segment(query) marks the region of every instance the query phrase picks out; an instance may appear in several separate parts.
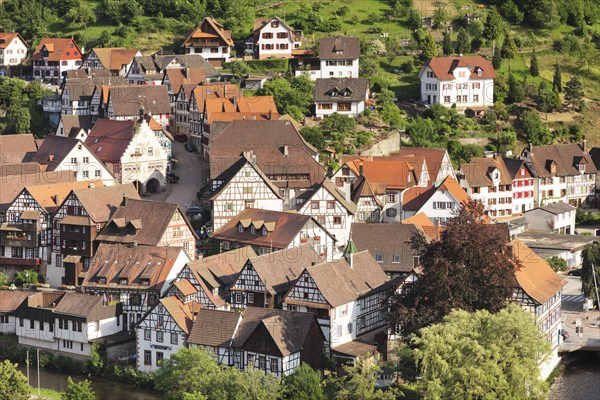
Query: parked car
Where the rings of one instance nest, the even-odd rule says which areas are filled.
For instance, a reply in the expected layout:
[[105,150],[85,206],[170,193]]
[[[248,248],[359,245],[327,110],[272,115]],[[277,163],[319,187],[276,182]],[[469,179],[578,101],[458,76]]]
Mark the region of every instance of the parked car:
[[190,143],[186,143],[184,146],[185,149],[189,152],[195,152],[197,151],[197,147],[194,144]]
[[196,205],[192,205],[186,210],[186,214],[189,216],[203,213],[205,209],[203,207]]
[[170,172],[166,174],[166,179],[168,183],[178,183],[180,178],[178,176],[171,172]]
[[582,270],[580,267],[579,269],[575,269],[568,272],[568,275],[571,276],[581,276]]

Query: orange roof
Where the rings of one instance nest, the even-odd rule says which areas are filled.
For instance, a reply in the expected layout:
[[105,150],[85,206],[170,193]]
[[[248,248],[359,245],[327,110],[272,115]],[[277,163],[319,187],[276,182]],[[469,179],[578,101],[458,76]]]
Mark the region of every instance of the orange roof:
[[166,70],[172,89],[173,93],[178,93],[180,89],[183,84],[198,84],[206,81],[206,75],[204,69],[201,67],[193,67],[191,68],[169,68]]
[[[86,181],[82,181],[80,182],[64,182],[42,185],[27,186],[25,189],[29,192],[39,205],[47,211],[52,212],[59,208],[62,202],[73,189],[86,189],[90,183]],[[95,187],[104,186],[100,180],[93,183]],[[58,196],[58,205],[56,202],[56,196]]]
[[420,229],[430,238],[434,240],[439,240],[441,236],[441,232],[445,229],[442,226],[434,224],[427,216],[425,213],[421,212],[414,215],[401,221],[402,224],[412,224],[416,226]]
[[129,65],[133,61],[134,57],[138,54],[138,50],[132,49],[116,49],[111,52],[110,67],[111,70],[120,70],[123,65]]
[[546,261],[535,253],[520,240],[516,239],[509,243],[512,249],[514,257],[520,262],[521,266],[515,272],[515,276],[519,286],[534,300],[540,304],[544,303],[559,291],[567,282],[553,271]]
[[346,163],[351,170],[358,176],[360,175],[360,166],[362,163],[363,171],[363,175],[367,178],[373,189],[381,185],[388,189],[406,189],[414,184],[416,176],[413,168],[407,161],[389,160],[373,160],[362,157]]
[[221,38],[222,42],[233,47],[232,32],[224,29],[223,25],[218,22],[212,17],[205,17],[198,25],[188,36],[183,42],[182,47],[187,47],[192,45],[190,39],[199,38]]
[[65,38],[42,38],[42,39],[36,48],[31,58],[33,60],[39,60],[43,58],[42,50],[45,46],[49,53],[48,60],[52,61],[73,60],[82,59],[82,53],[73,39]]
[[271,112],[276,115],[277,109],[273,96],[248,96],[240,99],[242,101],[238,104],[243,104],[248,107],[248,112],[259,112],[266,113]]
[[421,209],[434,194],[439,191],[448,191],[455,200],[461,204],[469,203],[470,199],[468,195],[455,179],[450,176],[447,176],[438,187],[433,186],[425,187],[412,187],[403,194],[403,209],[409,211],[420,211]]
[[438,188],[438,190],[445,190],[449,191],[452,196],[460,203],[463,204],[467,203],[472,200],[465,191],[453,177],[447,176],[442,182]]
[[9,45],[11,44],[13,40],[17,37],[21,40],[26,47],[30,47],[29,46],[20,35],[19,33],[13,32],[0,32],[0,49],[4,49]]
[[175,282],[174,286],[178,288],[182,295],[187,296],[192,294],[197,293],[197,289],[186,279],[185,279]]
[[248,112],[214,112],[210,113],[207,113],[207,120],[208,124],[215,122],[230,122],[236,120],[278,120],[280,119],[278,114],[272,114],[270,117],[269,114]]
[[175,296],[171,296],[165,298],[159,299],[161,303],[177,324],[185,333],[189,333],[192,325],[192,314],[189,307],[183,303]]
[[468,68],[471,72],[475,72],[477,69],[481,69],[481,74],[479,77],[477,73],[471,75],[470,79],[492,79],[496,77],[494,69],[491,62],[483,57],[478,55],[479,56],[446,57],[432,58],[427,61],[425,65],[430,67],[438,79],[443,81],[448,80],[453,80],[457,78],[453,73],[456,68],[464,67]]

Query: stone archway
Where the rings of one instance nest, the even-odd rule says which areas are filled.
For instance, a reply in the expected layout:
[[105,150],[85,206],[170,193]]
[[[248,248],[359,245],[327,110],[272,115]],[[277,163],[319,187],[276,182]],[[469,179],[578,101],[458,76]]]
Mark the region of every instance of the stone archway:
[[160,192],[160,184],[159,180],[155,178],[152,178],[147,181],[146,186],[146,191],[150,193],[155,194]]

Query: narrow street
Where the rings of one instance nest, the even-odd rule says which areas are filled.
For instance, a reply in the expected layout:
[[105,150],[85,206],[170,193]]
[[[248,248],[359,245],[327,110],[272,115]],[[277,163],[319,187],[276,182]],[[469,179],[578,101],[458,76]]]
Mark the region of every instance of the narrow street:
[[[595,310],[591,311],[583,310],[584,296],[581,290],[581,282],[580,277],[572,276],[563,276],[567,281],[567,285],[563,288],[561,309],[562,329],[570,335],[564,341],[564,345],[575,345],[579,344],[581,339],[600,346],[600,325],[599,327],[600,310]],[[575,328],[577,319],[580,319],[583,327],[583,334],[580,339]]]
[[205,161],[199,152],[189,153],[184,147],[184,143],[174,141],[172,150],[173,154],[173,159],[177,160],[173,172],[180,178],[178,183],[167,183],[166,190],[162,193],[150,195],[149,199],[153,200],[177,203],[185,211],[191,204],[200,204],[195,194],[199,191],[208,175],[208,167]]

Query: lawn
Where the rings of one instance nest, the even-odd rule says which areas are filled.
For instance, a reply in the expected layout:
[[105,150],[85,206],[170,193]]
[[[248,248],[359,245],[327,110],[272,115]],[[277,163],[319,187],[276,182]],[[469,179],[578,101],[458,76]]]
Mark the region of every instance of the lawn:
[[[61,398],[61,393],[57,391],[50,389],[41,388],[40,390],[41,398],[45,400],[60,400]],[[38,390],[37,387],[31,387],[31,391],[32,397],[33,399],[37,399],[38,394]]]

